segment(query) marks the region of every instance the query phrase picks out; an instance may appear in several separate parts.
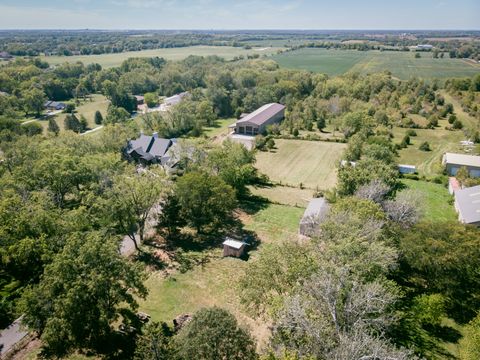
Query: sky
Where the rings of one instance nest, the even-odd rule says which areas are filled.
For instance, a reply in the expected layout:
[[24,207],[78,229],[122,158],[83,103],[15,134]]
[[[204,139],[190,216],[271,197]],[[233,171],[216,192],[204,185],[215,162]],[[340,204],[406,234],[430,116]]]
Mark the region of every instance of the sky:
[[234,29],[383,29],[400,30],[415,29],[457,29],[480,30],[480,0],[278,0],[0,0],[0,29],[191,29],[217,30]]

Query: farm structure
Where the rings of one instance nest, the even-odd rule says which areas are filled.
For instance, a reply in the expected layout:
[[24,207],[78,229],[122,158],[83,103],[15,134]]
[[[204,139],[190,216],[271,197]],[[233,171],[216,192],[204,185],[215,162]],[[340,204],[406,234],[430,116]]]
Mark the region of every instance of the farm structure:
[[299,233],[305,236],[309,236],[313,235],[316,229],[322,220],[327,214],[329,210],[329,205],[325,198],[313,198],[309,203],[300,222],[299,227]]
[[455,209],[458,214],[458,218],[460,222],[471,225],[480,226],[480,186],[469,187],[471,188],[460,189],[455,191],[455,203],[454,201]]
[[234,124],[229,127],[234,128],[234,133],[237,134],[250,136],[254,136],[264,131],[267,125],[278,123],[284,118],[285,106],[277,103],[271,103],[262,106],[253,112],[241,118]]
[[460,169],[460,168],[465,167],[471,177],[480,177],[480,156],[469,155],[453,153],[445,153],[442,162],[446,169],[448,176],[455,176]]
[[235,240],[230,238],[226,238],[226,239],[223,243],[223,256],[226,257],[230,256],[239,258],[243,256],[245,253],[245,249],[247,244],[244,242]]

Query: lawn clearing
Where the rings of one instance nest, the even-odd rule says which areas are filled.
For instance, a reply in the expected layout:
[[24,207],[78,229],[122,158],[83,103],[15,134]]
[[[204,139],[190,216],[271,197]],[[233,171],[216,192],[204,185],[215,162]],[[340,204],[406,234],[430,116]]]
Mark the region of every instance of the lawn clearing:
[[204,56],[208,56],[215,55],[223,58],[227,60],[231,60],[236,57],[241,56],[247,57],[249,55],[270,55],[276,53],[282,47],[266,47],[247,49],[241,47],[219,46],[192,46],[188,47],[182,47],[157,49],[118,53],[112,54],[90,55],[66,56],[54,56],[42,57],[42,60],[46,61],[51,65],[57,65],[65,62],[69,62],[73,63],[79,61],[85,64],[97,63],[105,68],[109,68],[118,66],[125,60],[129,58],[141,58],[162,57],[168,60],[181,60],[191,55]]
[[433,222],[454,221],[458,218],[451,200],[452,198],[445,186],[431,182],[402,179],[402,183],[409,189],[416,190],[422,194],[424,207],[424,219]]
[[270,152],[259,152],[257,155],[257,161],[256,166],[261,173],[268,175],[271,180],[297,187],[301,184],[307,188],[313,189],[317,188],[325,190],[335,186],[336,182],[336,169],[346,145],[341,143],[313,141],[275,139],[276,148]]
[[480,65],[467,62],[461,59],[451,59],[447,57],[442,59],[434,59],[432,53],[421,53],[421,58],[415,58],[413,52],[390,51],[380,51],[334,50],[314,48],[305,48],[272,56],[281,66],[294,69],[300,69],[327,74],[331,76],[342,74],[349,71],[357,71],[363,73],[373,73],[385,71],[390,71],[394,77],[404,80],[414,77],[429,79],[434,78],[470,77],[480,72]]
[[[239,302],[239,289],[235,287],[236,281],[243,273],[247,265],[246,261],[234,258],[221,258],[222,252],[220,248],[211,252],[210,261],[204,265],[195,267],[184,273],[177,272],[165,278],[161,272],[154,272],[146,282],[149,292],[147,299],[140,301],[140,310],[150,314],[153,321],[164,321],[171,325],[174,318],[179,315],[187,313],[191,314],[204,307],[217,306],[227,309],[233,313],[242,325],[249,327],[261,348],[266,345],[269,335],[268,324],[261,320],[254,320],[245,313]],[[246,229],[256,231],[262,242],[258,249],[250,252],[251,258],[256,256],[266,245],[280,241],[297,239],[298,224],[305,209],[273,204],[266,204],[264,208],[252,215],[243,214],[241,217]]]
[[[98,94],[93,94],[79,105],[76,109],[75,115],[79,120],[82,115],[87,119],[89,128],[94,129],[100,125],[95,124],[94,119],[95,112],[98,110],[101,112],[103,117],[105,118],[107,114],[107,110],[109,103],[105,96]],[[63,113],[58,114],[53,116],[58,125],[61,131],[64,131],[64,121],[67,114]],[[37,119],[36,121],[41,124],[44,129],[44,133],[48,127],[48,118],[45,119]]]
[[274,203],[299,207],[306,207],[313,196],[313,190],[309,189],[302,189],[298,188],[274,185],[270,187],[264,186],[260,187],[248,186],[249,189],[253,195],[263,197]]
[[203,134],[208,137],[211,138],[218,137],[216,136],[228,135],[228,126],[236,122],[236,118],[229,118],[227,119],[220,119],[216,120],[216,122],[214,126],[208,127],[204,127],[203,130]]
[[[438,128],[432,129],[414,129],[418,136],[410,136],[411,144],[407,148],[399,150],[399,157],[396,161],[400,164],[416,165],[419,175],[432,176],[437,175],[441,169],[441,160],[445,152],[463,152],[459,142],[465,139],[462,131],[451,131],[443,129],[449,123],[445,120],[440,120]],[[394,143],[400,143],[402,139],[408,130],[403,128],[393,128]],[[419,150],[419,145],[426,141],[429,143],[432,151],[425,151]]]

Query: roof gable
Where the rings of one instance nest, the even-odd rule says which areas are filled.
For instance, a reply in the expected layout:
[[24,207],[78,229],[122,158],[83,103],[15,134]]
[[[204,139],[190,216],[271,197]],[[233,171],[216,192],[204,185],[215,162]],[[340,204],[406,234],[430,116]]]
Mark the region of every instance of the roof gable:
[[253,112],[245,116],[236,122],[238,123],[236,124],[251,123],[257,125],[261,125],[263,124],[277,114],[284,110],[286,106],[276,103],[271,103],[262,106]]

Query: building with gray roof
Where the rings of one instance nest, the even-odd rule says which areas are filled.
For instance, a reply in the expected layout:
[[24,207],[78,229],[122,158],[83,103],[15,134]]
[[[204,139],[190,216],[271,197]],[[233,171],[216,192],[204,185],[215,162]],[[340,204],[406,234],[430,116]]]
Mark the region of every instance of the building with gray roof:
[[442,162],[446,169],[448,176],[455,176],[461,167],[466,167],[471,177],[480,177],[480,156],[469,155],[465,154],[451,153],[445,153]]
[[235,134],[254,136],[261,133],[265,130],[266,126],[271,124],[280,122],[284,118],[285,106],[277,103],[271,103],[262,106],[253,112],[249,114],[244,116],[235,123],[233,126]]
[[159,138],[157,133],[155,133],[151,136],[147,136],[142,133],[139,138],[129,141],[125,149],[125,152],[127,156],[135,160],[145,164],[154,163],[162,163],[162,159],[165,155],[174,142],[170,139]]
[[309,203],[300,222],[299,227],[299,234],[306,236],[312,236],[317,230],[319,225],[323,220],[328,213],[330,208],[329,204],[325,198],[313,198]]
[[454,205],[459,217],[459,221],[466,224],[472,224],[470,225],[480,226],[480,186],[476,186],[468,188],[455,190],[455,200]]

